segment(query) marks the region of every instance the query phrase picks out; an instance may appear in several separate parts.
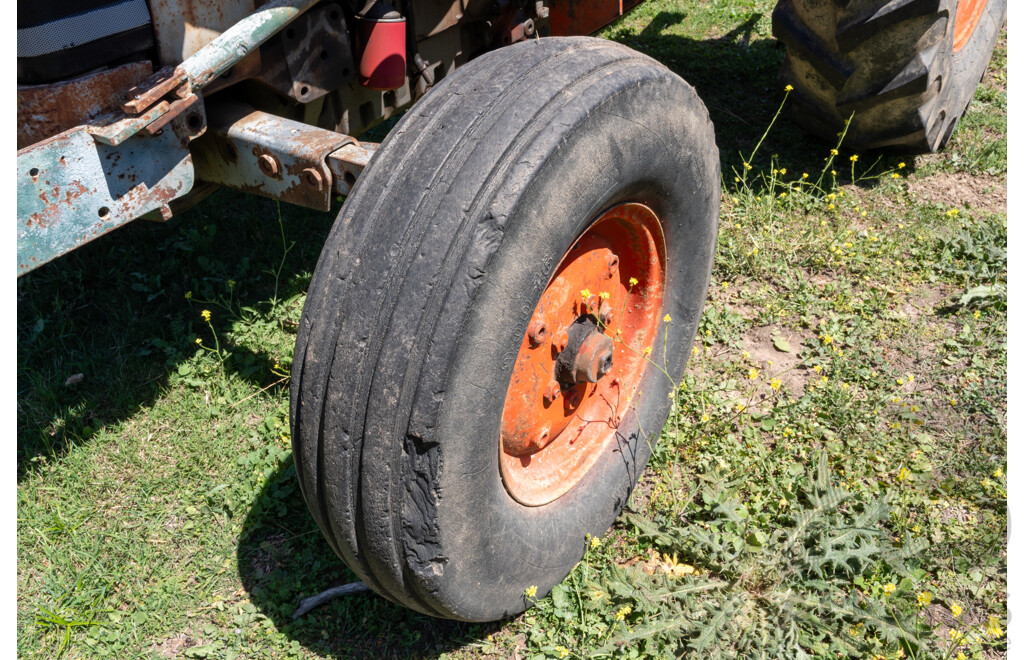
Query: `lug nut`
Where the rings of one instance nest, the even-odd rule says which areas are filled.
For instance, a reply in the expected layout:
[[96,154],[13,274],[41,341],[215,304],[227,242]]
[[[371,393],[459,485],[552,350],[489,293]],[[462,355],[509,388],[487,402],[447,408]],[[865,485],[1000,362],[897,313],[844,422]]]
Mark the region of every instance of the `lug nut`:
[[613,254],[608,258],[607,263],[607,271],[606,275],[608,279],[614,278],[617,272],[619,261],[618,256]]
[[545,325],[542,321],[537,320],[531,323],[528,329],[528,339],[531,346],[535,348],[544,342],[547,337],[547,329]]
[[544,404],[550,406],[558,397],[560,393],[560,387],[558,383],[553,381],[549,385],[544,394]]
[[560,330],[554,337],[552,340],[552,347],[555,353],[560,353],[565,350],[568,344],[568,333],[564,330]]
[[275,177],[279,174],[280,168],[277,160],[273,155],[267,154],[261,154],[258,159],[258,164],[261,171],[268,176]]

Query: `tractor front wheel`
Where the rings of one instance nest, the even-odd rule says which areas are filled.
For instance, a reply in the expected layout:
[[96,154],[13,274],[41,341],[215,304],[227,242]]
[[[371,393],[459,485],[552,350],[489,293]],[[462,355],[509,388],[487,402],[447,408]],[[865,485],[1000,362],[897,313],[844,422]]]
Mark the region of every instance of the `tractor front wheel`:
[[329,543],[359,577],[385,598],[430,615],[472,621],[493,620],[522,611],[531,603],[523,592],[534,586],[539,599],[568,574],[584,552],[586,535],[603,535],[626,503],[670,410],[672,384],[683,372],[705,300],[716,239],[720,186],[718,153],[709,116],[692,87],[659,63],[620,45],[589,37],[523,42],[482,56],[447,77],[406,114],[387,137],[340,211],[311,283],[299,331],[293,370],[292,424],[294,456],[304,498]]

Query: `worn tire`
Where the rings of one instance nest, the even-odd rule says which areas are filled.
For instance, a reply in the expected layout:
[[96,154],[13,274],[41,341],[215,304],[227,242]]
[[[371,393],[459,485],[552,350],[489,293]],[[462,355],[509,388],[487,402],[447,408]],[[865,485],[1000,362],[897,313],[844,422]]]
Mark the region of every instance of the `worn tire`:
[[[773,13],[773,34],[786,45],[786,56],[779,76],[781,84],[794,86],[791,97],[793,117],[808,130],[833,144],[847,119],[853,118],[843,144],[858,150],[884,148],[905,153],[934,152],[944,146],[964,113],[987,66],[1006,15],[1006,0],[980,0],[780,0]],[[957,17],[966,28],[970,9],[980,10],[965,43],[955,42]]]
[[331,546],[360,579],[389,600],[433,616],[472,621],[494,620],[526,609],[524,590],[535,584],[538,599],[564,578],[583,554],[586,535],[604,534],[628,499],[669,411],[670,382],[653,367],[643,374],[641,399],[605,455],[570,492],[543,506],[524,506],[508,495],[499,473],[498,427],[511,372],[531,314],[560,258],[597,213],[624,200],[640,201],[656,210],[663,221],[668,265],[664,311],[674,319],[667,337],[668,373],[680,377],[703,309],[716,239],[720,184],[718,153],[709,116],[692,87],[662,65],[623,46],[591,38],[554,38],[528,41],[489,53],[451,74],[414,106],[389,134],[340,211],[313,276],[298,333],[292,377],[292,434],[295,464],[306,503]]

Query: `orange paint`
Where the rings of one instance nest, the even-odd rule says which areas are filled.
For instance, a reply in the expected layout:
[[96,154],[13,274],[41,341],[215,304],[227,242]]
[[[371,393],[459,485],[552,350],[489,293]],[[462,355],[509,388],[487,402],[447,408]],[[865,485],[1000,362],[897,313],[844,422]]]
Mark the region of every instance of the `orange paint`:
[[[533,506],[549,503],[571,489],[606,451],[611,451],[619,422],[628,414],[647,364],[641,351],[659,343],[665,276],[665,250],[661,224],[653,211],[641,204],[627,202],[603,213],[564,255],[540,299],[523,338],[506,397],[502,421],[501,471],[506,488],[517,501]],[[554,367],[566,329],[584,313],[598,317],[602,303],[613,311],[603,332],[614,339],[613,367],[596,383],[579,383],[560,389],[554,386]],[[536,330],[543,325],[547,339],[538,345]]]
[[987,0],[960,0],[957,6],[954,23],[954,42],[953,46],[954,52],[959,52],[967,43],[978,25],[987,5]]

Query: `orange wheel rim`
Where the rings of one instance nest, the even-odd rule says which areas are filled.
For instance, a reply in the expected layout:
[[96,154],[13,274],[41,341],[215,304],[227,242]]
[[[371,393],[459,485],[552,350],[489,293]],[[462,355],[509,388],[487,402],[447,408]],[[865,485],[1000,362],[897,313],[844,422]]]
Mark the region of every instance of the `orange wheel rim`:
[[[648,361],[644,350],[655,345],[662,316],[665,276],[665,248],[661,224],[656,214],[644,204],[628,203],[613,207],[601,215],[566,252],[541,296],[522,340],[504,404],[501,431],[500,463],[503,481],[510,494],[521,503],[533,506],[547,504],[569,491],[611,447],[619,426],[640,393],[638,389]],[[573,369],[567,369],[569,354],[576,355]]]
[[967,44],[979,23],[987,4],[987,0],[959,0],[957,7],[954,22],[954,42],[953,46],[954,52],[958,52]]

